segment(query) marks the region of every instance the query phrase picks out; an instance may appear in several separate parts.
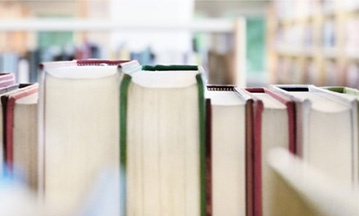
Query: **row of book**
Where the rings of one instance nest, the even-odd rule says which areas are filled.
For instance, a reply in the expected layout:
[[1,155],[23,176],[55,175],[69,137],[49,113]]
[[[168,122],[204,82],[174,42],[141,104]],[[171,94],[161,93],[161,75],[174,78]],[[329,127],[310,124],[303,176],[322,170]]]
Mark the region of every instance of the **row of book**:
[[[315,28],[317,27],[312,23],[309,22],[305,24],[295,24],[288,27],[279,27],[276,34],[276,46],[280,49],[284,49],[296,51],[301,52],[312,51],[318,47],[317,42],[318,38]],[[359,24],[359,19],[352,18],[345,22],[344,29],[343,37],[345,38],[345,42],[343,43],[344,49],[345,54],[349,57],[356,57],[357,55],[356,51],[359,46],[359,32],[357,31]],[[332,49],[336,49],[338,46],[337,41],[336,43],[338,37],[336,29],[337,28],[333,20],[328,20],[324,22],[322,32],[320,33],[321,37],[319,46],[324,52],[328,52]]]
[[320,0],[304,1],[296,0],[294,1],[276,1],[276,5],[278,16],[283,19],[299,18],[315,16],[319,13],[324,13],[329,15],[334,13],[338,10],[351,11],[355,11],[359,6],[358,1],[354,0]]
[[346,65],[340,64],[338,60],[328,59],[321,63],[315,60],[309,58],[305,59],[298,59],[286,56],[284,56],[279,58],[276,72],[277,74],[277,79],[279,83],[305,83],[318,84],[325,83],[328,85],[344,85],[350,87],[357,88],[359,85],[359,65],[355,62],[351,62]]
[[[312,50],[316,48],[317,40],[318,36],[315,36],[318,34],[315,28],[319,27],[311,22],[305,23],[297,23],[290,26],[279,26],[276,35],[276,43],[278,48],[285,47],[290,47],[291,49],[300,51],[303,50]],[[344,22],[344,26],[343,37],[345,38],[345,42],[343,44],[345,53],[349,56],[353,56],[357,55],[356,52],[359,46],[359,34],[358,30],[359,23],[359,19],[355,18],[351,18]],[[319,47],[325,51],[326,50],[334,49],[338,47],[337,41],[338,35],[338,31],[335,29],[338,28],[333,19],[328,19],[323,23],[321,32],[320,33],[320,42]]]
[[[301,208],[287,209],[273,200],[281,186],[274,171],[284,174],[280,163],[267,164],[268,153],[272,148],[280,147],[291,154],[279,153],[283,160],[295,156],[343,187],[355,188],[359,182],[358,127],[358,90],[342,87],[321,88],[310,85],[274,85],[269,88],[249,88],[239,89],[233,86],[207,85],[203,77],[203,68],[195,65],[172,65],[142,66],[135,61],[75,60],[71,61],[43,63],[41,67],[41,77],[39,85],[14,84],[12,75],[6,74],[1,75],[2,128],[4,160],[6,171],[15,174],[20,170],[30,188],[38,194],[39,200],[51,208],[61,209],[63,214],[72,215],[85,202],[99,175],[107,168],[114,170],[110,181],[116,183],[106,190],[111,192],[110,206],[106,207],[109,215],[303,215],[308,209]],[[294,192],[282,191],[284,197]],[[99,201],[109,196],[99,197],[95,200]],[[293,199],[294,204],[301,201]]]
[[359,26],[359,18],[357,17],[358,18],[353,18],[347,21],[345,28],[346,35],[345,33],[346,39],[345,37],[346,42],[345,46],[346,52],[347,53],[350,55],[357,55],[357,50],[359,47],[359,30],[358,32]]
[[[290,26],[279,27],[276,33],[276,43],[278,47],[290,47],[293,49],[301,50],[303,49],[311,49],[316,48],[318,38],[316,30],[317,26],[310,22],[306,23],[302,23],[294,24]],[[326,20],[321,27],[322,29],[320,35],[319,47],[326,49],[336,48],[336,26],[333,20]],[[348,39],[346,46],[350,46],[357,43],[356,31],[352,26],[356,26],[356,23],[353,21],[347,23],[348,26],[345,32],[345,35]]]

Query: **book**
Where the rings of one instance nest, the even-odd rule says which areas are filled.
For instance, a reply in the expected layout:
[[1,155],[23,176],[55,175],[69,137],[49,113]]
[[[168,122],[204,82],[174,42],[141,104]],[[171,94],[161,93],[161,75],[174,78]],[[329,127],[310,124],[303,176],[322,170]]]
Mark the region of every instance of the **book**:
[[0,73],[0,88],[6,87],[11,85],[15,84],[15,79],[13,74],[9,73]]
[[328,86],[326,87],[322,87],[325,89],[338,93],[342,94],[351,95],[357,97],[359,97],[359,90],[354,88],[339,86]]
[[120,133],[121,169],[125,172],[121,173],[121,195],[121,215],[206,215],[206,179],[205,136],[205,109],[204,86],[201,67],[188,65],[157,65],[155,66],[143,66],[141,71],[130,74],[124,74],[120,88]]
[[7,97],[6,108],[6,120],[5,124],[6,138],[5,142],[6,146],[6,162],[7,168],[11,171],[13,171],[14,165],[20,172],[21,170],[29,187],[35,191],[37,188],[38,169],[37,158],[38,151],[37,142],[37,102],[38,96],[37,92],[38,88],[38,84],[33,84],[14,92],[10,92]]
[[8,146],[7,143],[8,139],[7,137],[9,136],[7,128],[8,126],[8,104],[9,96],[12,94],[22,91],[22,90],[27,88],[30,84],[14,84],[16,85],[11,85],[7,87],[1,89],[0,93],[1,109],[1,118],[2,122],[1,123],[2,127],[1,131],[2,151],[2,162],[8,163],[7,162],[7,150]]
[[340,79],[340,75],[342,74],[338,66],[338,64],[334,61],[327,60],[325,63],[326,78],[326,82],[329,85],[338,85]]
[[[18,63],[18,82],[21,83],[29,83],[30,81],[30,64],[27,58],[21,58]],[[37,81],[38,80],[34,81],[37,82]]]
[[120,183],[119,174],[120,151],[119,146],[119,100],[120,96],[119,89],[121,75],[119,71],[121,64],[129,61],[81,60],[76,61],[54,62],[46,63],[41,66],[42,70],[39,95],[39,187],[39,194],[46,203],[51,206],[61,206],[71,214],[83,200],[100,172],[107,167],[117,167],[116,181]]
[[[5,107],[1,105],[0,108],[1,112],[0,110],[0,143],[1,141],[0,148],[0,161],[1,171],[3,171],[3,169],[1,169],[5,166],[6,146],[5,144],[6,140],[6,130],[5,132],[6,124],[6,111]],[[0,88],[0,99],[2,95],[3,96],[4,96],[10,92],[13,91],[17,90],[19,88],[19,84],[16,84],[5,87]]]
[[265,88],[245,88],[246,91],[253,100],[253,112],[252,117],[253,119],[252,140],[253,138],[251,152],[248,154],[253,156],[252,161],[247,161],[252,164],[249,174],[253,176],[253,184],[249,191],[253,200],[253,215],[259,216],[262,215],[274,215],[273,210],[276,204],[272,202],[271,197],[275,191],[272,190],[271,185],[274,180],[273,173],[269,170],[267,162],[267,154],[270,149],[274,147],[283,147],[295,153],[295,133],[294,129],[295,124],[294,117],[294,104],[287,98],[279,95]]
[[211,187],[207,187],[211,192],[211,211],[212,215],[246,215],[247,210],[246,191],[247,185],[246,162],[248,155],[246,155],[246,117],[249,107],[247,101],[251,99],[244,93],[233,86],[227,85],[208,85],[206,95],[209,99],[210,103],[209,109],[207,109],[207,122],[210,122],[207,142],[210,142],[207,148],[210,149]]
[[351,119],[353,130],[354,131],[352,135],[353,143],[352,155],[353,161],[353,171],[354,181],[353,183],[356,187],[359,183],[359,176],[358,169],[359,163],[358,165],[359,157],[358,153],[359,141],[359,132],[358,134],[359,126],[359,90],[347,87],[335,86],[327,86],[329,87],[324,87],[322,88],[333,92],[331,93],[340,97],[339,99],[343,100],[343,101],[351,106],[352,119]]
[[296,216],[309,215],[313,216],[326,215],[334,216],[335,215],[359,215],[358,200],[357,193],[346,186],[335,181],[328,175],[326,175],[304,161],[300,158],[293,155],[284,149],[278,148],[270,151],[268,159],[270,169],[275,173],[276,183],[271,185],[276,192],[271,199],[279,205],[275,209],[274,215],[287,215]]
[[350,63],[352,64],[347,65],[345,72],[345,76],[344,77],[345,81],[345,85],[349,87],[356,88],[358,88],[359,86],[359,65],[355,63]]
[[353,185],[356,178],[353,168],[354,166],[353,161],[357,158],[353,154],[352,150],[356,144],[353,138],[356,132],[352,122],[353,110],[350,104],[344,101],[338,96],[331,94],[321,89],[311,85],[273,85],[271,87],[274,91],[291,98],[296,104],[296,120],[297,124],[296,128],[297,140],[297,154],[305,161],[317,169],[344,185]]
[[7,52],[5,53],[0,54],[0,72],[5,73],[13,73],[16,80],[18,79],[18,64],[19,58],[18,54],[14,53]]

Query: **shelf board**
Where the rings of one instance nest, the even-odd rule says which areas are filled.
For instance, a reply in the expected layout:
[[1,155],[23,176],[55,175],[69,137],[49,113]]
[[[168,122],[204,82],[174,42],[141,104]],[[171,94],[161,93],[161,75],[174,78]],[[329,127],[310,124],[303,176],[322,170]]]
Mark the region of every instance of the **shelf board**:
[[[297,48],[297,49],[282,47],[277,47],[276,51],[278,55],[294,57],[308,57],[312,58],[317,54],[315,53],[321,54],[324,58],[331,59],[336,59],[340,57],[339,50],[336,48],[323,48],[319,51],[313,48],[301,49]],[[348,52],[344,54],[346,58],[354,60],[359,60],[359,52],[357,53],[350,53]]]
[[339,57],[338,53],[338,49],[336,48],[322,48],[322,52],[324,56],[324,57],[332,59],[338,58]]
[[359,53],[347,53],[346,56],[348,58],[354,60],[359,60]]
[[195,21],[185,24],[174,24],[170,23],[160,24],[132,23],[126,22],[120,23],[111,21],[103,20],[67,19],[19,19],[17,20],[0,20],[0,31],[118,31],[141,32],[176,31],[204,32],[223,33],[231,33],[234,29],[234,22],[232,21],[221,19],[208,19]]
[[277,49],[278,54],[287,56],[302,57],[300,56],[309,57],[314,57],[315,53],[314,49],[312,48],[301,49],[299,48],[295,49],[291,48],[279,47]]

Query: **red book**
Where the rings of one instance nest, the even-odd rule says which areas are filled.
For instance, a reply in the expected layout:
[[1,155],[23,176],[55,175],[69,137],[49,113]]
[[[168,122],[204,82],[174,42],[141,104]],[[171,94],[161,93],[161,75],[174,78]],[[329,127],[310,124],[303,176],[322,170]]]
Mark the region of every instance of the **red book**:
[[249,152],[247,154],[252,156],[252,160],[247,161],[248,165],[248,174],[253,180],[253,186],[248,190],[249,195],[252,199],[253,216],[261,216],[269,210],[267,206],[264,202],[269,199],[270,190],[265,189],[270,182],[270,180],[262,179],[264,172],[266,177],[268,172],[265,159],[267,152],[271,147],[280,146],[287,148],[293,153],[295,153],[296,146],[295,131],[295,109],[294,102],[265,88],[247,88],[246,91],[253,100],[252,108],[253,106],[252,115],[253,122],[252,129],[252,144],[248,149]]

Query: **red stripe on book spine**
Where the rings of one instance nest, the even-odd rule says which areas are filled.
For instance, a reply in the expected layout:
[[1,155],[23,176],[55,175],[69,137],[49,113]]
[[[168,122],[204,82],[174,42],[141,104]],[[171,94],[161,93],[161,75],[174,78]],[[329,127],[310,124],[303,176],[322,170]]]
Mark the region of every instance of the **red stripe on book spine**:
[[267,89],[264,89],[265,93],[269,94],[271,96],[286,106],[287,110],[288,117],[289,141],[289,151],[294,154],[296,154],[297,153],[296,148],[296,123],[295,102],[293,101],[289,98],[278,94],[274,92]]

